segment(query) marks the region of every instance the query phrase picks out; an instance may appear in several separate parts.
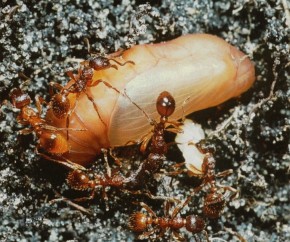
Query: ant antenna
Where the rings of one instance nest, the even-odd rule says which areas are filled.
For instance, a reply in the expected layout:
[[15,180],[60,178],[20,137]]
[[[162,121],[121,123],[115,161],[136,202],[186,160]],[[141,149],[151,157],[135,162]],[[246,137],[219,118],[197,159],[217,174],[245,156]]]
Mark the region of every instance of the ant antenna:
[[126,91],[126,89],[124,89],[124,91],[123,95],[127,98],[128,98],[130,102],[140,110],[147,119],[151,126],[152,124],[153,126],[157,124],[156,121],[149,117],[149,115],[135,102],[130,98]]

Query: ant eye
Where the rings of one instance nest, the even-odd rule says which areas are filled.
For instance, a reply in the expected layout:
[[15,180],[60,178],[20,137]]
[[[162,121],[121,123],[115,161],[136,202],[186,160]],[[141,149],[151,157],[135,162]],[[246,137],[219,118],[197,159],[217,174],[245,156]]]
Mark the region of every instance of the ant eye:
[[174,112],[175,108],[175,101],[171,94],[169,92],[165,91],[161,93],[158,98],[157,101],[156,105],[158,113],[163,117],[169,117]]

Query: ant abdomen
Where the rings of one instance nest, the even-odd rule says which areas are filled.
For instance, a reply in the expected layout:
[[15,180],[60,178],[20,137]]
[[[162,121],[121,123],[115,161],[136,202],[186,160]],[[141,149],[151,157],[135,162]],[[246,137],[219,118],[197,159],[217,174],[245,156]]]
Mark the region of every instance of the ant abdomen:
[[95,187],[95,183],[94,181],[90,179],[89,175],[82,171],[78,170],[73,170],[68,174],[67,179],[68,184],[74,189],[77,190],[87,190],[92,189]]
[[69,151],[69,146],[65,137],[59,132],[52,132],[44,130],[40,136],[39,137],[39,143],[40,147],[47,151],[49,153],[54,154],[58,154],[60,155],[65,153]]
[[131,230],[135,232],[140,232],[138,233],[145,231],[147,229],[148,225],[152,223],[152,218],[148,216],[141,212],[134,212],[130,217],[128,226]]

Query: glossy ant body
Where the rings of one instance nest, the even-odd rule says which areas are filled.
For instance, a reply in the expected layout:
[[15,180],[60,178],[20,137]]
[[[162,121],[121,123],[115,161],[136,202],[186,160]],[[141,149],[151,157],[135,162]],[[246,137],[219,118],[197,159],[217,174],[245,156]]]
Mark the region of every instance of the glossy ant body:
[[158,217],[155,213],[149,206],[142,202],[140,204],[147,212],[147,214],[140,212],[135,212],[130,216],[129,221],[128,227],[133,231],[138,233],[142,233],[137,238],[141,240],[146,239],[150,239],[151,236],[159,231],[159,234],[156,239],[162,237],[169,230],[173,231],[174,238],[181,241],[185,239],[181,235],[178,230],[184,228],[189,232],[193,234],[199,233],[203,231],[205,227],[205,222],[200,216],[194,215],[190,215],[183,217],[177,216],[185,205],[188,203],[188,199],[183,203],[176,206],[171,214],[169,214],[170,206],[167,200],[165,204],[165,208],[164,217]]
[[107,157],[105,152],[105,159],[107,167],[107,171],[105,174],[100,172],[96,172],[91,170],[82,171],[78,169],[70,171],[67,177],[67,182],[70,187],[76,190],[83,191],[91,191],[90,196],[76,199],[74,201],[80,202],[83,201],[90,200],[94,199],[96,192],[97,188],[102,188],[103,194],[103,198],[106,202],[108,199],[106,192],[106,187],[113,187],[121,189],[126,189],[125,187],[128,182],[130,182],[130,177],[128,178],[124,177],[118,170],[111,171],[107,161]]
[[216,150],[211,146],[206,146],[203,142],[197,143],[197,147],[205,156],[203,163],[202,168],[204,172],[203,181],[201,185],[195,189],[195,193],[205,187],[209,190],[209,193],[205,196],[204,200],[203,213],[207,218],[213,219],[217,218],[221,215],[226,204],[227,200],[231,200],[238,196],[238,191],[232,187],[228,186],[221,186],[216,184],[216,178],[223,177],[230,175],[233,171],[231,169],[215,174],[215,166],[216,162],[212,154]]
[[28,134],[34,131],[39,140],[39,145],[38,143],[39,148],[43,148],[45,150],[49,153],[59,155],[63,154],[67,152],[69,148],[67,142],[65,138],[60,131],[63,129],[47,125],[46,121],[41,117],[42,108],[41,105],[41,100],[39,96],[36,96],[35,101],[36,99],[36,105],[38,112],[29,106],[31,103],[31,99],[29,95],[25,93],[23,93],[21,89],[16,88],[11,91],[10,95],[12,102],[13,106],[21,110],[17,118],[18,123],[25,125],[30,125],[32,128],[26,128],[20,131],[21,134]]
[[[147,159],[143,161],[138,170],[131,176],[136,176],[134,180],[140,184],[149,177],[153,176],[151,175],[159,171],[165,159],[165,155],[167,152],[168,147],[166,142],[164,138],[164,132],[168,123],[175,124],[168,121],[168,117],[172,115],[175,109],[175,100],[169,92],[165,91],[159,95],[157,99],[156,106],[158,112],[160,116],[160,123],[153,122],[154,127],[152,136],[151,137],[151,143],[149,148],[150,152]],[[149,140],[145,140],[146,145]]]
[[[83,169],[83,167],[70,161],[63,157],[69,150],[69,146],[67,141],[62,132],[66,128],[58,128],[47,124],[45,120],[41,117],[42,109],[41,103],[44,102],[38,95],[35,98],[37,113],[33,108],[29,106],[31,103],[31,99],[29,95],[25,93],[19,88],[15,88],[10,92],[10,96],[12,103],[12,105],[16,108],[21,110],[17,118],[18,123],[25,125],[30,125],[32,128],[26,128],[19,131],[20,133],[25,135],[34,132],[38,139],[38,144],[36,149],[37,153],[47,159],[58,163],[66,166],[72,169]],[[39,152],[40,149],[48,153],[49,155],[44,154]]]
[[91,56],[92,53],[94,56],[89,58],[89,59],[82,62],[81,63],[82,65],[87,66],[94,69],[96,71],[104,70],[109,68],[113,68],[117,70],[118,70],[118,66],[114,64],[111,64],[110,61],[112,61],[119,65],[119,66],[123,66],[130,63],[131,64],[136,64],[132,61],[127,61],[123,63],[120,62],[110,57],[116,57],[122,55],[123,51],[117,52],[115,54],[111,54],[110,56],[106,57],[99,55],[91,51],[91,49],[89,41],[87,38],[84,38],[84,41],[87,45],[88,52]]

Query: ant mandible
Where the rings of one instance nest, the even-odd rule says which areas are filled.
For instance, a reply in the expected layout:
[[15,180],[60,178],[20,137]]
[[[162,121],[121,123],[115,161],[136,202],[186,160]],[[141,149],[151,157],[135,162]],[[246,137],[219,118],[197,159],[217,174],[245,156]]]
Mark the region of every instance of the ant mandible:
[[184,206],[188,204],[189,200],[190,199],[186,199],[186,201],[176,206],[171,214],[169,214],[170,206],[168,201],[165,202],[165,208],[164,217],[158,217],[155,213],[149,206],[142,202],[139,204],[149,213],[147,214],[140,212],[135,212],[130,216],[129,221],[128,227],[133,231],[138,233],[142,233],[137,238],[141,240],[146,239],[150,239],[151,236],[157,232],[160,232],[156,239],[163,237],[164,234],[171,229],[175,238],[180,241],[185,240],[178,230],[184,227],[189,232],[195,234],[204,231],[205,225],[205,221],[199,216],[193,214],[188,216],[184,217],[177,216],[184,207]]
[[203,187],[207,187],[209,189],[209,193],[205,196],[204,200],[203,213],[207,218],[213,219],[217,218],[221,215],[226,204],[227,200],[231,200],[238,197],[239,194],[237,190],[229,186],[225,186],[217,185],[216,178],[228,176],[233,172],[232,169],[227,170],[220,172],[216,174],[215,170],[215,166],[216,162],[212,154],[215,150],[213,146],[206,146],[203,142],[199,142],[196,146],[205,156],[203,163],[202,168],[204,172],[203,181],[201,185],[195,189],[195,193],[203,188]]

